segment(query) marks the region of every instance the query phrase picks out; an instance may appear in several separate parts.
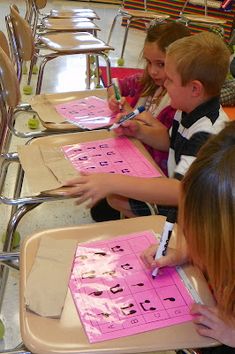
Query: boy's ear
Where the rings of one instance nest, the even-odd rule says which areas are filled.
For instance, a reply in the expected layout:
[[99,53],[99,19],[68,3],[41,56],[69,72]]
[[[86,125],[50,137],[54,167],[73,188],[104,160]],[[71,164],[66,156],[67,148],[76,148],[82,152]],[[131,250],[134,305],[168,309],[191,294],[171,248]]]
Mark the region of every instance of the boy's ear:
[[192,96],[197,97],[201,95],[204,91],[204,87],[202,83],[200,82],[202,81],[197,80],[193,80],[191,83],[191,88]]

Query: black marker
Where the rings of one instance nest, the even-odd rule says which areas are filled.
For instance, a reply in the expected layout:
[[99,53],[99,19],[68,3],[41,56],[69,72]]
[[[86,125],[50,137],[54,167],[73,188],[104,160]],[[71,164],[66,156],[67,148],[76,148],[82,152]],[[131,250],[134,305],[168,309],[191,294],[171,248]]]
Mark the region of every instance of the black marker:
[[140,106],[137,108],[132,112],[126,115],[122,116],[118,122],[113,124],[109,129],[110,130],[112,130],[117,128],[126,121],[129,120],[133,118],[144,111],[145,111],[145,107],[144,106]]
[[[167,249],[168,244],[172,233],[173,228],[177,218],[177,212],[176,208],[173,208],[169,210],[160,240],[159,246],[156,253],[155,258],[155,260],[159,259],[160,257],[165,256]],[[156,275],[157,276],[159,268],[157,267],[153,270],[152,274],[152,278],[155,279]]]

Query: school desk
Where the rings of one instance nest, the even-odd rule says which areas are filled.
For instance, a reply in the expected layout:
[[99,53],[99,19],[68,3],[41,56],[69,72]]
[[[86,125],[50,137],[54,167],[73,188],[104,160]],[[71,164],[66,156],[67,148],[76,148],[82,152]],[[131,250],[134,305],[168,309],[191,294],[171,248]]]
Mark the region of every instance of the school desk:
[[[161,232],[165,218],[158,216],[143,217],[85,225],[77,227],[54,229],[43,231],[30,236],[25,239],[21,248],[20,261],[20,324],[23,341],[27,348],[35,353],[44,354],[61,354],[69,353],[73,354],[78,353],[85,354],[117,354],[140,353],[149,353],[163,350],[185,348],[191,348],[212,346],[217,344],[213,339],[202,337],[198,335],[192,322],[188,322],[160,329],[120,338],[92,344],[89,343],[81,323],[69,290],[67,293],[64,306],[61,317],[57,319],[42,317],[26,310],[24,297],[27,278],[34,262],[41,238],[48,236],[56,240],[62,240],[75,239],[80,243],[114,238],[116,236],[138,231],[151,229],[159,233]],[[200,272],[195,268],[187,265],[184,269],[188,277],[201,297],[205,304],[212,304],[213,300],[206,283]]]

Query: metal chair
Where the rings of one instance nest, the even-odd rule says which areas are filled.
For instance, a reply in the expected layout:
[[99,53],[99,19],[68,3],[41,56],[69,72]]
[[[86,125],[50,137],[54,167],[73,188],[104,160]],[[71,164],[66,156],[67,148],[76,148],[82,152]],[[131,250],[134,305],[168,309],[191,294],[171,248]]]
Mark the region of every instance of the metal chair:
[[51,10],[51,12],[45,15],[41,14],[40,10],[46,7],[47,3],[47,0],[26,0],[26,9],[25,18],[30,24],[33,30],[33,33],[36,33],[37,25],[41,26],[43,21],[47,19],[48,20],[53,20],[62,19],[66,22],[66,26],[72,26],[72,21],[76,21],[82,18],[85,18],[90,20],[99,19],[99,16],[93,10],[89,9],[76,9],[69,11]]
[[[87,59],[87,88],[90,88],[91,77],[90,74],[90,63],[89,56],[94,55],[98,64],[98,60],[97,56],[101,56],[105,60],[107,67],[107,73],[110,83],[110,61],[105,51],[114,49],[102,41],[91,34],[86,32],[80,32],[76,33],[72,32],[52,32],[39,37],[39,43],[36,43],[34,49],[34,41],[33,34],[29,25],[26,20],[22,18],[14,6],[10,6],[10,16],[7,17],[7,21],[11,22],[13,31],[12,33],[15,38],[15,42],[17,47],[15,50],[19,53],[24,50],[23,45],[25,41],[31,42],[34,50],[31,64],[33,67],[34,59],[40,57],[41,59],[36,89],[36,94],[39,94],[41,90],[42,81],[44,70],[46,63],[58,57],[62,56],[80,54],[85,54]],[[40,54],[39,51],[41,46],[50,51],[48,54]]]
[[[95,95],[101,98],[106,98],[106,90],[104,89],[88,90],[75,92],[71,92],[51,94],[37,95],[32,98],[29,103],[22,103],[20,100],[20,93],[19,82],[13,64],[4,51],[0,48],[0,83],[2,96],[1,105],[3,119],[11,133],[18,137],[29,139],[37,137],[61,133],[66,133],[70,132],[81,131],[82,129],[66,121],[55,111],[54,106],[55,105],[60,103],[72,101],[86,97],[91,94]],[[40,120],[43,129],[34,131],[26,131],[18,130],[17,125],[17,119],[19,119],[20,113],[24,113],[24,116],[32,115],[36,114]]]
[[[217,0],[185,0],[184,4],[180,13],[180,21],[181,21],[187,25],[193,24],[196,23],[200,23],[202,26],[209,27],[213,25],[219,27],[223,32],[223,26],[226,22],[226,20],[212,16],[208,15],[209,11],[210,8],[219,9],[221,8],[221,1]],[[199,15],[187,13],[185,13],[185,9],[187,8],[188,4],[190,4],[198,6],[204,9],[204,15]]]
[[147,22],[153,21],[158,21],[160,22],[165,20],[169,18],[171,16],[165,14],[147,10],[147,3],[145,0],[144,5],[144,10],[140,10],[126,9],[125,6],[125,1],[119,9],[117,15],[114,17],[109,34],[107,42],[108,44],[110,43],[112,34],[116,24],[118,18],[120,17],[124,20],[126,20],[126,25],[125,29],[123,42],[121,51],[121,55],[118,62],[120,66],[124,64],[124,60],[123,58],[126,45],[129,28],[132,22],[136,20],[140,20],[141,19],[146,21]]
[[40,9],[41,10],[45,8],[47,4],[47,0],[25,0],[26,4],[26,19],[29,19],[36,11],[38,14],[38,16],[50,18],[66,18],[85,17],[93,20],[96,19],[100,19],[96,12],[92,9],[88,8],[75,8],[69,9],[71,8],[59,9],[52,9],[48,14],[44,15],[40,13]]

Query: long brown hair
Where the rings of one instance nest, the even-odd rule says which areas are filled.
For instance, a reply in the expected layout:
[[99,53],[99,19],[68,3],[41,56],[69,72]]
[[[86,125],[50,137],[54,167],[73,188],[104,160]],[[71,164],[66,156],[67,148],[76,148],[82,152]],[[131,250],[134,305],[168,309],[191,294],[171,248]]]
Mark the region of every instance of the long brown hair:
[[[165,53],[168,46],[176,40],[186,36],[190,36],[190,30],[184,25],[180,23],[174,22],[167,22],[157,23],[157,22],[150,25],[147,32],[144,44],[149,43],[156,43],[161,51]],[[149,75],[146,66],[141,82],[143,86],[142,95],[140,96],[146,96],[153,95],[157,88],[155,83]]]
[[182,182],[182,198],[180,204],[179,222],[184,233],[190,256],[194,264],[198,265],[207,275],[217,301],[221,315],[228,319],[230,319],[235,316],[235,121],[228,124],[219,134],[213,137],[201,148],[196,159],[192,164]]

